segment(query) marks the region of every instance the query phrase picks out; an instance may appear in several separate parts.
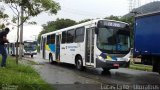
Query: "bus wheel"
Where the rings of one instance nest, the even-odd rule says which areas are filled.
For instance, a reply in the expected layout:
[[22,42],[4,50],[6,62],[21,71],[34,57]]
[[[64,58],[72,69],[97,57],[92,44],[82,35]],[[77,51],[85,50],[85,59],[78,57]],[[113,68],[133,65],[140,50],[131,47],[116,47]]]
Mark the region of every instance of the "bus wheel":
[[127,68],[129,68],[130,64],[130,61],[126,62],[128,63],[125,63],[124,67]]
[[53,58],[52,53],[49,53],[49,62],[52,63],[53,63]]
[[102,74],[103,73],[110,73],[109,69],[110,70],[111,69],[107,68],[103,68]]
[[82,71],[83,70],[84,70],[82,59],[83,58],[79,57],[77,58],[76,59],[76,67],[77,69]]
[[33,55],[31,55],[31,58],[33,58]]

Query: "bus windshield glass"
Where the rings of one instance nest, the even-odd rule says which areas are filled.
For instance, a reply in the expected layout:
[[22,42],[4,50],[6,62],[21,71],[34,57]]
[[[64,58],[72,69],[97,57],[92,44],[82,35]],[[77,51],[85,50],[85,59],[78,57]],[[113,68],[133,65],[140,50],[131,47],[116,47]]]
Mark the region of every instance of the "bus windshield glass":
[[130,32],[126,30],[125,30],[122,28],[116,28],[112,27],[108,28],[102,27],[103,28],[98,28],[98,34],[97,45],[99,49],[105,52],[112,53],[128,53],[130,48]]
[[35,51],[36,49],[36,43],[30,42],[25,42],[24,45],[24,49],[27,51]]

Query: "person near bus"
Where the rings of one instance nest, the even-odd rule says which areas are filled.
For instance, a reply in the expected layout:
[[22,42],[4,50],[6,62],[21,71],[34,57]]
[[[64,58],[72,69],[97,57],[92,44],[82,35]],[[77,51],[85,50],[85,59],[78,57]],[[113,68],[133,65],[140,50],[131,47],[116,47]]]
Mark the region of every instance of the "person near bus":
[[8,28],[6,28],[0,32],[0,53],[2,56],[2,58],[1,67],[5,67],[6,65],[7,53],[5,43],[9,43],[7,39],[7,34],[9,33],[10,29]]

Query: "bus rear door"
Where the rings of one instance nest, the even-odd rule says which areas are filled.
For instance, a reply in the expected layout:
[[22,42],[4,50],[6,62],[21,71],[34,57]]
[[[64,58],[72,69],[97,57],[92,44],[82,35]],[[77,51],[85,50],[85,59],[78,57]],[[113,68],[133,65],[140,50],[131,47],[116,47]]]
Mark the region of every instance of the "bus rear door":
[[61,38],[61,34],[57,35],[56,36],[56,60],[58,60],[59,62],[60,58],[60,50]]

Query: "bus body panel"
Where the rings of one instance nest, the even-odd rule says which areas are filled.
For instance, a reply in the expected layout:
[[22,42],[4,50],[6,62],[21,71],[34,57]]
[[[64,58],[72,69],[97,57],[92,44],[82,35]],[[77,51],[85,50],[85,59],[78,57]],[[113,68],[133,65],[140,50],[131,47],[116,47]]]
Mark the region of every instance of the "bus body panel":
[[[87,66],[97,68],[104,66],[105,67],[109,64],[107,63],[110,62],[112,63],[109,63],[112,66],[108,68],[112,68],[114,67],[113,64],[119,64],[120,60],[121,60],[125,62],[129,60],[129,55],[128,57],[124,57],[127,54],[125,54],[121,57],[116,57],[120,59],[117,59],[117,61],[113,60],[113,58],[109,58],[111,59],[109,60],[106,58],[102,59],[104,60],[99,60],[99,57],[101,57],[101,54],[105,54],[109,57],[110,55],[106,53],[103,53],[99,48],[98,50],[97,43],[97,34],[95,32],[97,25],[97,24],[99,20],[95,20],[91,21],[77,25],[66,28],[56,31],[55,31],[41,35],[43,36],[40,37],[48,39],[47,38],[47,36],[49,36],[53,34],[60,35],[60,55],[58,59],[58,61],[56,57],[56,52],[53,51],[55,50],[51,50],[51,47],[54,47],[56,51],[57,45],[57,38],[55,40],[55,46],[49,45],[47,45],[47,39],[46,42],[41,42],[42,47],[41,49],[42,55],[46,56],[43,58],[45,59],[49,59],[49,54],[52,53],[53,59],[53,61],[68,63],[72,64],[76,64],[75,61],[77,55],[80,55],[82,59],[83,63],[83,66]],[[62,43],[62,33],[63,31],[67,31],[67,32],[72,29],[76,29],[81,27],[84,27],[84,38],[83,42],[79,42],[75,43],[76,42],[70,43]],[[87,35],[90,35],[88,39],[89,40],[91,40],[88,42],[89,48],[85,45],[87,45]],[[122,22],[112,20],[109,20],[113,22],[127,24]],[[43,52],[43,44],[45,44],[45,48]],[[86,56],[89,55],[89,58]],[[104,62],[99,62],[99,61],[103,61]],[[114,55],[113,55],[114,57],[116,56]],[[124,58],[126,59],[124,60],[123,58]],[[54,36],[56,37],[58,36]],[[88,48],[88,52],[87,50]],[[92,36],[94,37],[91,37]],[[90,61],[87,61],[88,60]]]
[[61,58],[60,62],[71,63],[71,64],[75,64],[75,59],[76,55],[81,55],[83,60],[84,58],[84,46],[83,45],[85,44],[81,43],[71,43],[73,44],[69,44],[63,45],[61,47],[61,52],[64,52],[62,53],[61,54]]
[[[7,53],[10,55],[15,56],[16,54],[16,42],[11,42],[7,44]],[[18,47],[18,56],[19,54],[19,45]],[[21,54],[24,55],[24,54],[25,53]]]
[[32,55],[37,55],[37,44],[38,46],[37,41],[27,40],[26,40],[22,43],[24,44],[23,47],[23,51],[24,55],[31,55],[32,58],[34,56]]

